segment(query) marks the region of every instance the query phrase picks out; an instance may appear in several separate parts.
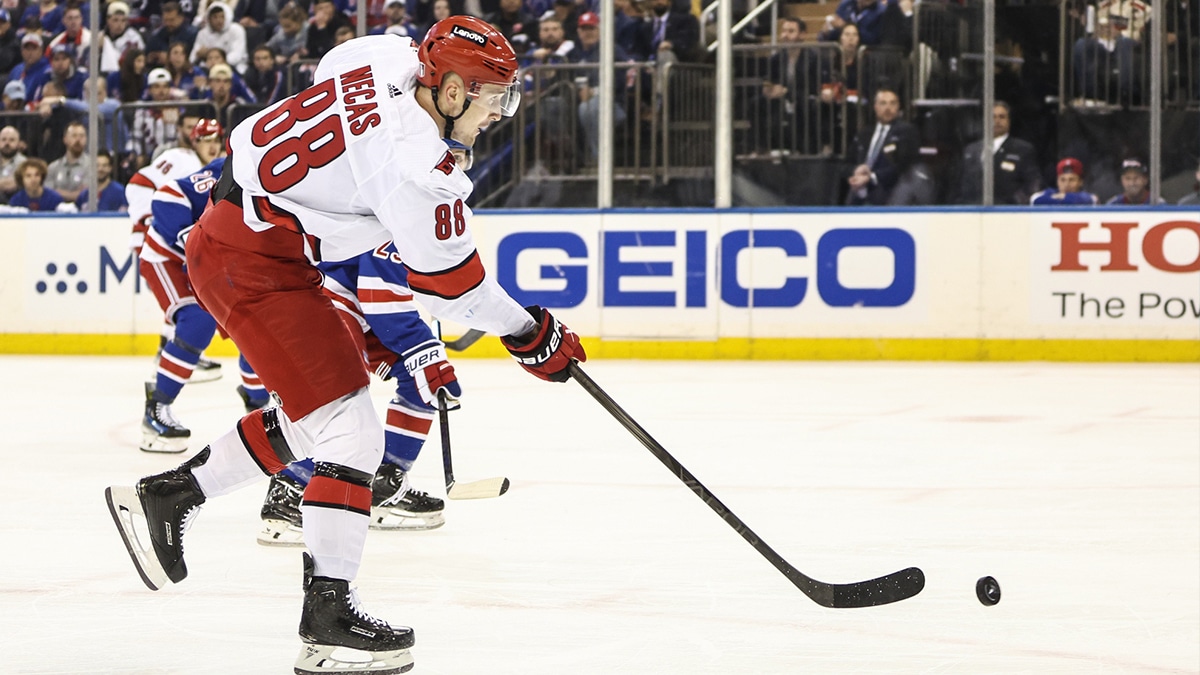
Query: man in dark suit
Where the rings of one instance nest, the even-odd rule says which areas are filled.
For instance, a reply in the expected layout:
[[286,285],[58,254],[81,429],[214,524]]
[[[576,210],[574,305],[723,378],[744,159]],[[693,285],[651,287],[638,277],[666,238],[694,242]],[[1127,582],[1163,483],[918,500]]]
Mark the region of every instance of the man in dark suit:
[[849,155],[856,164],[851,176],[846,180],[850,190],[846,200],[846,205],[882,205],[887,203],[893,190],[917,160],[919,149],[919,134],[914,126],[899,118],[900,102],[897,93],[884,85],[876,91],[874,102],[875,124],[864,127],[859,131],[849,150]]
[[683,0],[652,0],[653,18],[651,24],[651,46],[655,60],[662,62],[671,60],[686,61],[697,61],[703,57],[703,50],[700,44],[700,34],[698,18],[690,13],[690,4]]
[[[1032,195],[1041,190],[1041,180],[1034,147],[1028,142],[1010,135],[1011,117],[1009,105],[997,100],[993,109],[993,204],[1027,205]],[[964,204],[980,204],[982,200],[982,155],[983,147],[981,139],[970,144],[964,149],[961,176],[961,187],[958,202]]]
[[806,37],[806,25],[803,20],[795,17],[785,17],[780,20],[778,34],[779,49],[768,58],[764,68],[766,77],[762,85],[762,95],[766,103],[761,112],[762,130],[769,135],[771,149],[785,149],[806,154],[818,154],[815,100],[820,84],[819,65],[816,51],[799,47]]

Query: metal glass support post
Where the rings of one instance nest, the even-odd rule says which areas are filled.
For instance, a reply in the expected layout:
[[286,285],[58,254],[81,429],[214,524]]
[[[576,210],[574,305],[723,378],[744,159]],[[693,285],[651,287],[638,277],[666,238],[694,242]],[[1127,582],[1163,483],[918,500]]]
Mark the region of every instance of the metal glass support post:
[[[1164,34],[1166,21],[1161,19],[1159,14],[1150,23],[1152,33],[1151,37],[1150,98],[1149,157],[1150,180],[1149,187],[1151,204],[1157,204],[1160,196],[1162,169],[1162,150],[1163,56]],[[1160,7],[1166,4],[1160,2]]]
[[984,23],[983,48],[983,94],[982,115],[983,119],[981,153],[983,185],[982,190],[982,206],[992,206],[994,202],[994,171],[993,112],[995,105],[995,55],[996,37],[995,14],[995,0],[983,0]]
[[715,125],[714,175],[715,207],[720,208],[729,208],[732,204],[732,117],[731,110],[732,88],[732,2],[721,2],[718,6],[717,35],[719,35],[717,49]]
[[[599,98],[600,102],[598,139],[599,147],[597,179],[597,207],[601,209],[613,207],[614,131],[615,28],[613,0],[601,0],[600,16],[605,17],[601,22],[600,29]],[[634,115],[637,111],[631,111],[629,115]]]
[[[105,33],[100,20],[100,2],[91,2],[89,8],[89,22],[92,32],[92,43],[88,51],[88,81],[91,85],[88,92],[88,155],[92,164],[87,171],[88,201],[86,207],[92,213],[98,211],[98,178],[96,172],[96,164],[99,147],[100,112],[99,107],[101,87],[105,87],[106,83],[100,72],[99,65],[99,57]],[[113,168],[115,172],[115,161]]]

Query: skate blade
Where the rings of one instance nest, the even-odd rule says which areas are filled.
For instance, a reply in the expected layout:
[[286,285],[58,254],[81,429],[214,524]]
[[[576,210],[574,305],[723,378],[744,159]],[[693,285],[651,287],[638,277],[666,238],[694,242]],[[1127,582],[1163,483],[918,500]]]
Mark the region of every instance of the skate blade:
[[329,645],[304,644],[294,666],[294,674],[299,675],[323,675],[333,673],[341,675],[394,675],[407,672],[414,667],[414,660],[409,649],[389,651],[370,652]]
[[186,451],[190,437],[178,437],[172,438],[159,436],[156,432],[143,430],[142,441],[139,447],[140,451],[154,453],[165,453],[178,454]]
[[418,531],[435,529],[444,525],[444,514],[440,512],[421,514],[385,507],[372,507],[370,529],[379,530],[397,530]]
[[150,590],[156,591],[167,585],[171,581],[155,555],[147,527],[144,537],[139,536],[135,521],[135,515],[140,516],[144,524],[145,515],[135,488],[129,487],[109,487],[104,491],[110,513],[125,545],[127,551],[141,579]]
[[257,541],[260,545],[276,547],[299,547],[304,545],[302,528],[298,527],[287,521],[267,519],[263,521],[263,528],[257,536]]
[[222,378],[222,369],[218,363],[218,367],[209,369],[200,367],[196,367],[188,379],[188,383],[202,383],[216,381]]
[[502,477],[498,477],[465,483],[452,483],[447,490],[448,498],[456,500],[478,499],[499,497],[507,492],[510,486],[509,479]]

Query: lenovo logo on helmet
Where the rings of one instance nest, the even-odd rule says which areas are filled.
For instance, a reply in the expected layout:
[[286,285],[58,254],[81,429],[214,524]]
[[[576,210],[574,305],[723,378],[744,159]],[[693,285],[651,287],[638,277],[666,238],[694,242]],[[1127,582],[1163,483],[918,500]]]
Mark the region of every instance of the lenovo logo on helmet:
[[487,40],[485,36],[481,34],[458,25],[454,25],[451,30],[452,35],[467,39],[481,46],[485,46],[487,44]]

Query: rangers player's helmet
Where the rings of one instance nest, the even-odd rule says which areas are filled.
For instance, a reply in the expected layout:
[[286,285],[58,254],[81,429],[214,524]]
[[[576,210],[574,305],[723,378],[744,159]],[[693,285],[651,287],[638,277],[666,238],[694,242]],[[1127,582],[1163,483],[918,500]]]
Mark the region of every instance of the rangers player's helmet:
[[208,118],[202,118],[196,124],[190,132],[189,137],[192,142],[211,137],[220,137],[222,133],[222,127],[216,119]]
[[520,101],[520,87],[517,78],[518,65],[515,54],[508,40],[489,23],[473,16],[452,16],[433,24],[419,48],[419,56],[422,66],[418,79],[421,85],[435,90],[441,84],[446,73],[454,72],[465,81],[469,98],[477,98],[483,84],[494,84],[507,88],[500,109],[505,117],[514,115]]

